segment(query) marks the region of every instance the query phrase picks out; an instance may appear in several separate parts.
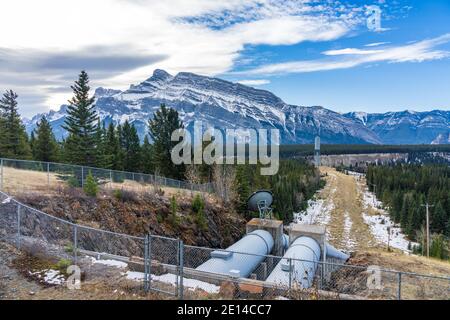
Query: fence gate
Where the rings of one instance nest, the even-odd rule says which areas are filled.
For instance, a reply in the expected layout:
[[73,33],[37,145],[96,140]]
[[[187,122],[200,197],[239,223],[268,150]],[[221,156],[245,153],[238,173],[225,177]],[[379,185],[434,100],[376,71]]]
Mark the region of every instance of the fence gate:
[[183,243],[181,240],[160,236],[150,235],[148,234],[145,239],[144,266],[144,289],[148,292],[150,291],[162,293],[178,297],[182,300],[183,296]]

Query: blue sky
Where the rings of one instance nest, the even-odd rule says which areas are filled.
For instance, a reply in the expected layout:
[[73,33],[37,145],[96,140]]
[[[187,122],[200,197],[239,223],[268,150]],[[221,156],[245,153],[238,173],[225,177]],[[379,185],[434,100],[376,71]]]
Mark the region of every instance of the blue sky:
[[[387,62],[369,63],[350,68],[326,71],[289,73],[283,72],[264,78],[267,83],[258,87],[272,91],[289,103],[303,105],[321,105],[342,112],[354,111],[381,112],[410,109],[420,111],[435,109],[450,110],[450,60],[443,58],[429,61],[397,63]],[[404,6],[409,7],[400,13],[390,13],[389,2],[386,2],[387,8],[382,10],[382,28],[389,29],[381,32],[374,32],[362,26],[352,34],[332,41],[301,43],[289,46],[261,46],[250,48],[243,54],[244,57],[263,56],[275,63],[288,61],[321,59],[324,51],[349,48],[388,48],[398,45],[406,45],[410,42],[439,37],[450,32],[450,1],[441,0],[431,1],[398,1]],[[448,43],[438,46],[442,50],[450,50],[450,45]],[[369,44],[384,43],[384,45],[364,47]],[[389,18],[385,19],[384,14],[389,14]],[[226,78],[233,79],[233,75]],[[244,66],[239,68],[245,70]]]
[[[410,109],[420,111],[435,109],[450,109],[450,1],[443,0],[423,1],[416,0],[328,1],[304,0],[236,0],[222,1],[200,0],[174,0],[165,2],[148,0],[39,0],[2,0],[2,9],[12,13],[0,19],[0,30],[10,30],[2,34],[0,41],[0,89],[12,89],[18,92],[21,113],[27,117],[52,109],[56,109],[71,96],[70,85],[81,69],[86,69],[92,78],[92,87],[102,86],[118,89],[124,89],[149,77],[156,68],[164,69],[173,74],[184,71],[219,77],[272,91],[288,103],[303,105],[320,105],[341,112],[355,111],[382,112]],[[380,25],[368,25],[367,18],[373,16],[373,5],[380,10]],[[84,16],[87,23],[79,25],[79,16]]]

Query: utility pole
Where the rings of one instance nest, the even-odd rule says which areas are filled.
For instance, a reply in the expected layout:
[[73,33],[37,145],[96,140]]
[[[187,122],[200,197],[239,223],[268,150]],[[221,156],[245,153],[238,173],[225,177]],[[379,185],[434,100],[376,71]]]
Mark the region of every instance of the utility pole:
[[430,245],[430,226],[429,209],[430,207],[434,207],[434,205],[430,205],[427,203],[421,206],[426,208],[426,229],[427,247],[427,256],[429,259]]

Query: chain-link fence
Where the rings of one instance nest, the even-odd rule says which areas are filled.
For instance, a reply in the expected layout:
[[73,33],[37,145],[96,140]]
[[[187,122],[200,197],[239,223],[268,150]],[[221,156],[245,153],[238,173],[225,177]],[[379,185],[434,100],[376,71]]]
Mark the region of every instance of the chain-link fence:
[[[436,299],[450,299],[450,277],[431,276],[386,270],[376,266],[359,266],[344,264],[334,260],[320,261],[310,261],[285,258],[277,256],[252,254],[185,245],[178,239],[152,235],[137,237],[93,228],[81,225],[52,216],[18,202],[5,193],[0,192],[0,241],[8,242],[32,254],[69,259],[75,263],[82,256],[101,256],[107,259],[125,261],[138,277],[146,291],[154,291],[186,299],[213,298],[244,299]],[[221,261],[225,261],[232,256],[239,262],[238,270],[221,266]],[[269,277],[274,272],[278,273],[277,277]],[[216,258],[216,263],[211,263],[211,258]]]
[[198,184],[168,178],[157,175],[113,170],[82,166],[47,162],[6,159],[1,158],[0,161],[0,190],[13,194],[20,191],[35,192],[46,192],[51,189],[56,189],[68,186],[77,187],[82,187],[85,185],[87,176],[91,173],[94,178],[101,189],[106,190],[124,189],[135,192],[143,192],[151,190],[157,191],[161,188],[169,188],[189,190],[193,192],[213,192],[212,183]]

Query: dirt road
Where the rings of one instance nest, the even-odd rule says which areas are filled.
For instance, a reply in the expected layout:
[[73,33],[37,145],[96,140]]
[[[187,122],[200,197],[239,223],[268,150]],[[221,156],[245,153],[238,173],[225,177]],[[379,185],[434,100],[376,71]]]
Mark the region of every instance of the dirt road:
[[319,197],[324,203],[324,210],[326,216],[321,218],[319,222],[327,227],[327,234],[329,242],[338,248],[349,251],[353,251],[375,247],[377,244],[371,233],[369,226],[364,221],[362,213],[365,209],[362,200],[361,188],[357,183],[355,177],[346,175],[328,167],[321,167],[321,174],[325,175],[327,186],[319,193]]

